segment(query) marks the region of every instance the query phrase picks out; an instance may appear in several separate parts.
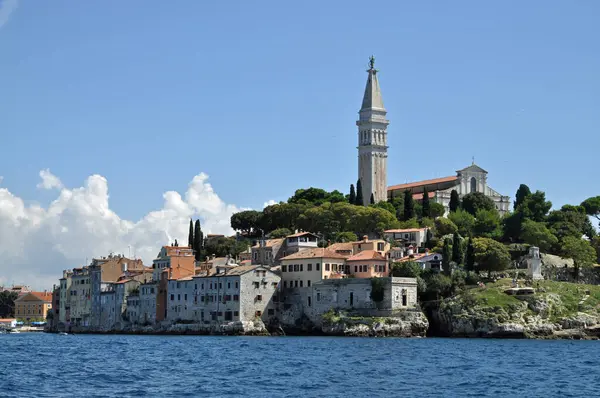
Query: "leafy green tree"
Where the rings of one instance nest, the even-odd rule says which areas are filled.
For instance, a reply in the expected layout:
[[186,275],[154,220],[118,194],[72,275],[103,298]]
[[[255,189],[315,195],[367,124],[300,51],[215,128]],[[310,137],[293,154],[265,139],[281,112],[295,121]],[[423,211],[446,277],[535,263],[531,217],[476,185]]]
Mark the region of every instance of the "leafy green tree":
[[207,240],[203,249],[207,256],[210,255],[214,255],[218,257],[224,257],[230,255],[235,257],[244,251],[249,247],[249,242],[246,240],[238,240],[234,238],[226,237],[220,237],[208,240]]
[[372,278],[371,281],[371,290],[370,297],[373,301],[377,303],[381,303],[382,302],[384,298],[385,286],[385,282],[380,278]]
[[467,243],[467,247],[465,255],[465,269],[468,273],[469,272],[475,271],[475,257],[474,248],[472,240],[472,238],[469,238]]
[[581,205],[585,210],[587,215],[594,217],[598,220],[600,221],[600,196],[594,196],[596,197],[591,197],[582,202]]
[[404,214],[402,220],[404,221],[409,220],[413,218],[415,218],[416,214],[414,206],[414,202],[412,194],[408,189],[404,193]]
[[446,275],[450,275],[452,270],[451,271],[450,262],[452,258],[452,241],[450,238],[446,238],[444,242],[442,253],[442,267]]
[[419,221],[415,218],[413,218],[408,220],[399,222],[399,227],[397,228],[403,229],[420,228],[420,226]]
[[449,205],[449,210],[450,212],[454,212],[458,210],[459,209],[461,205],[459,195],[457,191],[453,189],[451,192],[451,195]]
[[370,199],[370,204],[373,204],[371,205],[375,204],[374,194],[372,193],[371,192]]
[[382,201],[371,205],[371,207],[378,208],[380,208],[386,210],[392,214],[396,215],[396,211],[393,205],[389,202],[385,201]]
[[463,264],[464,256],[464,252],[463,247],[462,240],[459,234],[454,234],[453,236],[452,249],[452,261],[459,265]]
[[[311,207],[310,205],[295,203],[280,203],[265,207],[258,221],[259,228],[266,233],[279,228],[287,228],[291,230],[300,229],[298,221],[301,215]],[[307,231],[311,229],[303,229]]]
[[491,272],[492,271],[501,271],[505,269],[509,266],[511,258],[508,249],[502,244],[490,238],[473,238],[472,242],[474,253],[475,262],[477,262],[479,270]]
[[364,204],[362,189],[362,183],[360,179],[358,179],[357,184],[356,202],[355,204],[359,206],[363,206]]
[[541,222],[545,221],[546,216],[548,212],[552,206],[551,202],[545,200],[545,193],[541,191],[537,191],[529,195],[524,199],[522,203],[518,208],[518,210],[522,211],[525,218],[530,219],[537,222]]
[[458,228],[458,233],[462,236],[471,236],[475,222],[475,217],[468,212],[462,209],[456,211],[449,214],[448,217]]
[[441,236],[453,234],[457,233],[458,227],[450,219],[446,218],[439,218],[435,220],[435,230],[437,236]]
[[504,217],[502,221],[503,236],[506,241],[513,242],[517,242],[521,241],[521,237],[522,225],[524,220],[524,216],[523,212],[518,209],[518,210]]
[[474,225],[473,226],[473,232],[474,236],[482,237],[486,237],[496,239],[500,237],[502,232],[500,226],[500,218],[498,213],[495,208],[492,210],[485,210],[481,209],[477,211]]
[[593,247],[596,251],[597,255],[597,260],[596,260],[600,265],[600,236],[596,236],[592,241],[591,243]]
[[335,236],[335,242],[354,242],[358,241],[358,238],[356,234],[352,232],[346,232],[338,232]]
[[422,271],[422,267],[419,263],[412,261],[407,261],[403,262],[397,262],[392,265],[391,274],[394,277],[403,277],[416,278],[421,275]]
[[419,227],[423,228],[427,227],[428,228],[434,228],[435,224],[435,220],[434,220],[431,218],[421,218],[419,221]]
[[320,205],[326,202],[334,203],[339,202],[345,202],[346,200],[344,195],[340,192],[336,190],[329,192],[319,188],[312,187],[307,189],[300,189],[296,190],[293,196],[288,199],[288,203],[292,203],[310,205]]
[[279,228],[274,230],[269,233],[269,237],[272,239],[283,238],[292,234],[291,230],[287,228]]
[[430,206],[430,211],[429,209],[430,216],[431,218],[435,219],[443,216],[445,212],[445,207],[441,204],[436,202],[432,202],[429,206]]
[[193,248],[194,242],[194,227],[192,219],[190,219],[189,227],[188,240],[188,247]]
[[425,294],[421,297],[426,300],[438,300],[445,297],[449,297],[452,293],[452,282],[451,278],[446,275],[438,273],[434,273],[436,274],[431,274],[425,279],[426,283],[426,289]]
[[516,193],[516,196],[514,204],[514,208],[515,210],[524,202],[525,198],[531,195],[531,192],[528,186],[524,184],[521,184],[518,189]]
[[475,216],[478,210],[495,210],[496,208],[494,203],[492,199],[480,192],[473,192],[464,196],[462,200],[462,209],[474,216]]
[[236,213],[232,215],[230,220],[231,226],[234,230],[238,230],[248,236],[257,235],[259,228],[259,222],[262,216],[262,212],[257,211],[253,210],[248,210]]
[[597,253],[589,242],[583,239],[570,236],[566,236],[561,243],[561,252],[563,257],[568,258],[572,258],[574,262],[576,277],[577,279],[579,276],[579,272],[581,268],[593,266],[597,258]]
[[0,318],[14,318],[15,314],[15,306],[14,301],[18,298],[18,294],[16,292],[8,291],[0,291]]
[[589,221],[585,208],[581,206],[563,205],[560,210],[555,210],[549,213],[547,220],[549,228],[560,240],[567,236],[572,236],[578,238],[585,234],[590,238],[595,237],[595,232]]
[[204,236],[201,227],[199,219],[198,218],[195,222],[193,251],[194,249],[195,257],[196,261],[200,261],[202,260],[204,245]]
[[521,236],[525,243],[539,247],[540,251],[547,252],[551,250],[551,248],[558,244],[558,238],[548,229],[544,223],[537,222],[530,220],[525,220],[522,224]]
[[356,193],[355,189],[354,184],[351,184],[350,186],[349,203],[352,204],[356,204]]
[[426,186],[425,188],[424,186],[423,198],[421,203],[422,207],[422,217],[428,218],[431,217],[431,211],[429,193]]
[[404,215],[404,199],[403,194],[402,196],[396,197],[391,198],[389,203],[391,203],[395,209],[396,218],[401,221],[403,219]]

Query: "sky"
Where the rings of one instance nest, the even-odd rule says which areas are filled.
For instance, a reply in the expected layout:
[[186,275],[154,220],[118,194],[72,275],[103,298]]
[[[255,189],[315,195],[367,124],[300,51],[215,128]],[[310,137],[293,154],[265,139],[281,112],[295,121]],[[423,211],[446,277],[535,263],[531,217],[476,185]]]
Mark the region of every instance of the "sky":
[[357,118],[366,80],[369,55],[374,55],[389,121],[388,185],[446,176],[474,161],[489,172],[488,184],[511,198],[521,182],[543,191],[556,207],[600,194],[597,153],[600,142],[600,26],[600,2],[589,0],[573,2],[544,0],[490,2],[460,0],[454,1],[307,1],[297,2],[232,0],[228,2],[131,0],[77,1],[0,0],[0,257],[0,284],[27,283],[37,288],[51,288],[64,270],[111,252],[135,254],[149,264],[162,245],[176,239],[186,242],[189,217],[201,219],[205,233],[230,233],[229,216],[240,209],[262,209],[266,203],[288,199],[297,188],[317,187],[346,192],[357,177]]

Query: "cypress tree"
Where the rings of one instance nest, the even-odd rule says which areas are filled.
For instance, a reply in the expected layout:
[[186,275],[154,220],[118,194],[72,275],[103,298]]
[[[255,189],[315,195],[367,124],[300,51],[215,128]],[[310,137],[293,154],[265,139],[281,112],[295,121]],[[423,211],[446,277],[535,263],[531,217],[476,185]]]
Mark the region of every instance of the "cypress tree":
[[364,205],[364,203],[362,191],[362,184],[360,179],[358,179],[356,189],[356,201],[355,205],[359,205],[360,206]]
[[371,192],[370,200],[370,204],[375,204],[374,194],[372,193]]
[[413,200],[412,193],[408,190],[407,189],[404,193],[404,215],[403,219],[404,221],[409,220],[415,217],[414,201]]
[[201,228],[199,219],[197,219],[195,223],[194,239],[194,243],[193,248],[195,252],[195,256],[197,262],[202,260],[203,238],[203,234]]
[[194,227],[192,219],[190,219],[189,227],[188,242],[188,246],[193,249],[194,247]]
[[452,190],[449,205],[449,211],[451,212],[455,212],[459,209],[460,205],[460,201],[458,193],[456,190]]
[[516,193],[516,199],[514,203],[514,209],[518,209],[517,208],[525,199],[527,197],[531,195],[531,191],[529,187],[525,184],[521,184],[518,189]]
[[452,241],[450,238],[446,238],[444,242],[444,244],[442,252],[442,264],[443,270],[446,275],[450,275],[451,274],[450,263],[452,255],[451,244],[452,246]]
[[422,217],[425,218],[429,218],[431,215],[429,193],[426,187],[424,187],[423,197],[422,202]]
[[356,193],[355,189],[354,184],[351,184],[350,186],[349,203],[352,204],[356,204]]
[[468,271],[475,271],[475,265],[474,249],[471,238],[469,238],[468,241],[467,248],[465,256],[465,270]]
[[452,254],[452,261],[453,261],[457,264],[461,264],[463,263],[464,255],[462,246],[460,236],[457,232],[453,235]]

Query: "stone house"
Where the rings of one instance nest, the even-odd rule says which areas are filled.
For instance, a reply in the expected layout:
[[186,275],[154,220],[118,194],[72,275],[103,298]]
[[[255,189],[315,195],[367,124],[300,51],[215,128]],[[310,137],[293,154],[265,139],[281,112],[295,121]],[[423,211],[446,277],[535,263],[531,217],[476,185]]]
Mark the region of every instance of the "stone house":
[[140,284],[139,291],[139,302],[140,300],[138,315],[138,323],[143,325],[150,324],[154,324],[156,321],[156,309],[158,285],[155,281]]
[[90,321],[91,303],[91,286],[90,271],[88,267],[83,267],[81,268],[73,268],[71,275],[71,286],[69,298],[70,316],[70,320],[73,325],[80,326],[88,326]]
[[251,248],[253,265],[279,265],[282,258],[306,249],[318,248],[318,235],[308,232],[298,232],[283,238],[275,239],[259,240],[258,243]]
[[402,247],[407,247],[411,245],[414,247],[424,247],[427,242],[427,237],[429,229],[428,227],[423,228],[397,229],[392,229],[384,231],[384,235],[386,239],[394,241],[402,245]]
[[194,271],[193,270],[195,266],[195,258],[193,250],[189,247],[171,246],[163,246],[157,256],[153,261],[152,267],[153,271],[153,281],[159,281],[163,270],[171,268],[182,268]]

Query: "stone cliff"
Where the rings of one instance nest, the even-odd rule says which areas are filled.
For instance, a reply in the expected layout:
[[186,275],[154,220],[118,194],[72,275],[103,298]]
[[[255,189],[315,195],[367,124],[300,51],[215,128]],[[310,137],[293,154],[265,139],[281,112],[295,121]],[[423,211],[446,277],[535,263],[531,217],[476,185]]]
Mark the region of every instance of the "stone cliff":
[[534,284],[535,293],[531,295],[511,296],[503,292],[510,287],[510,280],[502,280],[482,288],[474,288],[452,298],[443,300],[437,308],[428,308],[428,314],[432,325],[431,334],[442,336],[461,337],[535,338],[558,338],[595,339],[600,336],[600,286],[585,285],[562,282],[541,281]]

